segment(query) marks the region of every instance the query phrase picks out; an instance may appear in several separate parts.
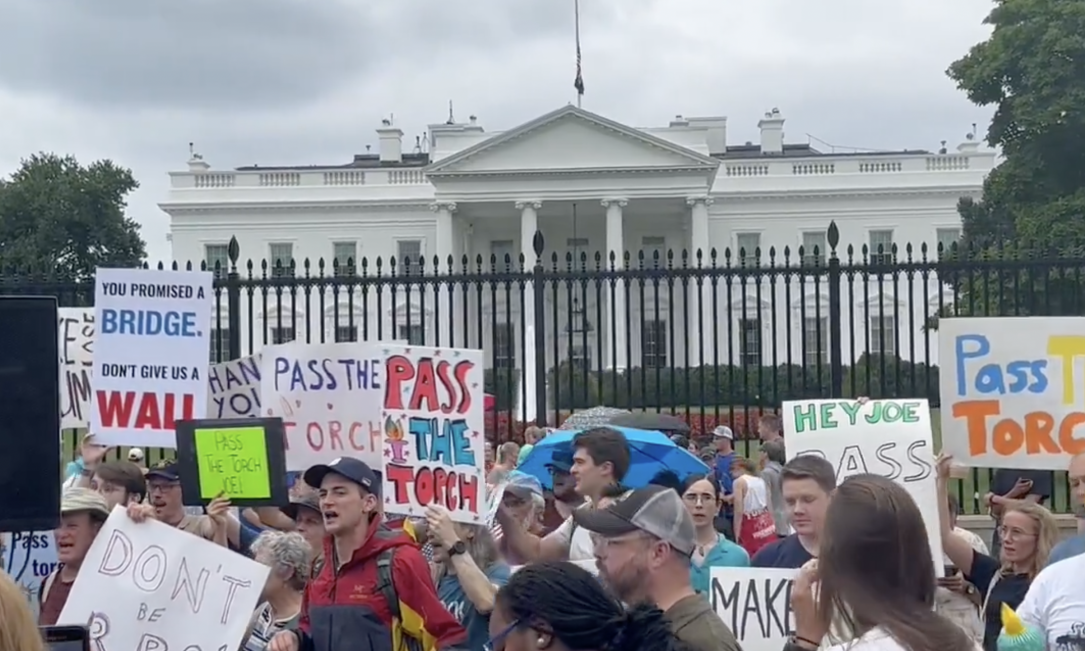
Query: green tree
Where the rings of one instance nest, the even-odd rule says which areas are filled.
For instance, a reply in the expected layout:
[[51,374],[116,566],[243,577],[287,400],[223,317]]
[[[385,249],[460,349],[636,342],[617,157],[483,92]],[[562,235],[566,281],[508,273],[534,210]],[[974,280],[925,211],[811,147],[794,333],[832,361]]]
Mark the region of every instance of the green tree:
[[[1085,253],[1085,3],[1078,0],[998,0],[985,22],[993,27],[991,36],[949,67],[948,74],[974,103],[996,109],[985,139],[1003,154],[1004,160],[986,179],[981,200],[962,199],[958,207],[964,228],[961,245],[951,256],[943,277],[958,286],[960,309],[970,305],[970,311],[983,314],[1085,314],[1079,261]],[[974,268],[955,267],[953,259],[979,264],[988,259],[989,273],[977,274]],[[995,261],[1028,260],[1028,265],[1005,265]]]
[[9,180],[0,180],[0,269],[10,267],[56,272],[79,279],[91,278],[98,266],[131,267],[143,262],[146,256],[145,244],[139,233],[140,226],[125,214],[127,196],[139,186],[131,171],[105,159],[83,167],[74,157],[42,153],[25,160]]

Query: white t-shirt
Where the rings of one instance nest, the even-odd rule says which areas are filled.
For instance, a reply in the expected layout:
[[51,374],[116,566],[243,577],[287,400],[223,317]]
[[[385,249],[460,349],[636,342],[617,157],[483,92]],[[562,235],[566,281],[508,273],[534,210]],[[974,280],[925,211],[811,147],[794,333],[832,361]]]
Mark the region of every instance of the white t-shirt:
[[[550,535],[555,536],[563,542],[569,549],[569,561],[594,561],[595,557],[593,542],[589,531],[574,524],[571,515],[554,531]],[[579,508],[591,508],[585,506]]]
[[1042,630],[1048,641],[1048,648],[1054,650],[1085,650],[1085,556],[1076,556],[1047,567],[1034,579],[1024,600],[1016,611],[1020,618]]

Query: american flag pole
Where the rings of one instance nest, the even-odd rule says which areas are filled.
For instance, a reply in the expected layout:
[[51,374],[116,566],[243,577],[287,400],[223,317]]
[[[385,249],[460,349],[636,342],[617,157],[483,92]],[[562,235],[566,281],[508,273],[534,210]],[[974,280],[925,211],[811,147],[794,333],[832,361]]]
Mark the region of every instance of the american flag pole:
[[582,101],[585,89],[582,73],[582,58],[580,36],[580,21],[579,0],[574,0],[575,20],[576,65],[576,75],[574,81],[574,87],[577,91],[577,102],[578,108],[582,108]]

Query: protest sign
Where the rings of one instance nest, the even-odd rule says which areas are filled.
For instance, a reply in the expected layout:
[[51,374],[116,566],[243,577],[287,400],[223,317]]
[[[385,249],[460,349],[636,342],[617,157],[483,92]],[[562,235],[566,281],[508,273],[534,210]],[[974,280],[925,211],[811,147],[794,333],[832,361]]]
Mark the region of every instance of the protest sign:
[[208,390],[209,394],[207,418],[220,419],[258,417],[261,413],[261,378],[260,373],[261,357],[259,353],[243,358],[210,365],[208,373]]
[[382,418],[384,422],[383,454],[384,458],[383,491],[385,512],[409,515],[422,515],[427,505],[439,503],[448,509],[454,521],[478,524],[484,519],[486,509],[484,459],[484,416],[482,351],[387,345],[381,349],[385,359],[385,379]]
[[379,449],[381,433],[379,420],[385,371],[380,345],[352,342],[314,345],[292,343],[266,347],[262,350],[261,391],[264,416],[282,418],[285,430],[286,465],[288,470],[304,470],[314,465],[328,463],[341,456],[357,457],[374,468],[382,467]]
[[927,399],[909,400],[872,400],[862,404],[853,400],[810,400],[783,402],[782,412],[788,459],[805,454],[815,454],[828,460],[836,470],[838,483],[852,475],[866,473],[879,475],[900,483],[914,499],[924,519],[937,575],[943,576],[941,534],[929,405]]
[[117,506],[99,532],[85,558],[57,623],[64,625],[89,625],[92,648],[101,651],[218,651],[239,648],[266,581],[269,568],[220,546],[153,520],[137,524],[130,520],[122,507]]
[[89,425],[91,393],[91,375],[93,359],[94,327],[94,308],[59,308],[58,324],[60,360],[61,412],[61,429],[86,429]]
[[795,624],[790,602],[792,584],[798,573],[798,569],[777,569],[738,567],[712,567],[711,572],[711,583],[709,599],[714,611],[733,632],[744,651],[779,651],[795,631]]
[[288,485],[281,480],[286,475],[284,449],[284,426],[280,418],[256,418],[252,419],[213,419],[177,421],[177,459],[181,481],[183,501],[186,505],[206,504],[220,495],[226,495],[236,507],[284,505],[288,503]]
[[94,346],[94,399],[90,426],[101,444],[165,447],[175,447],[174,429],[176,420],[191,419],[206,413],[210,340],[212,274],[208,272],[128,269],[98,269],[96,276],[95,308],[96,340]]
[[17,532],[0,534],[0,570],[6,573],[17,583],[36,614],[40,608],[39,595],[43,582],[59,566],[53,531],[45,532]]
[[943,449],[964,465],[1016,469],[1065,470],[1071,456],[1085,452],[1085,434],[1078,433],[1085,419],[1085,317],[1055,317],[999,318],[946,318],[939,321],[941,428]]

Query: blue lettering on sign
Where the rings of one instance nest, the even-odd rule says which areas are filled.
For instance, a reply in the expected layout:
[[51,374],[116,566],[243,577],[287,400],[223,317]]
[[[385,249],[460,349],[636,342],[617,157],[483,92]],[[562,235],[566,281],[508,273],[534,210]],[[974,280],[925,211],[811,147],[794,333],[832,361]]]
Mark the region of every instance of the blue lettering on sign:
[[473,466],[477,464],[467,436],[468,427],[465,419],[447,420],[440,424],[438,418],[410,417],[408,426],[408,430],[416,442],[415,448],[418,461],[434,461],[449,465],[458,465]]
[[108,334],[194,338],[203,335],[197,328],[197,317],[195,312],[187,312],[147,310],[138,310],[103,308],[102,319],[98,326],[102,334]]
[[1046,371],[1048,363],[1047,359],[1027,360],[1015,360],[1004,364],[994,363],[986,363],[970,373],[969,364],[992,355],[990,340],[982,335],[960,335],[955,338],[955,360],[958,396],[966,396],[970,389],[982,395],[994,395],[1018,394],[1026,392],[1041,394],[1048,388],[1049,382]]
[[280,390],[282,385],[287,385],[290,392],[305,391],[335,391],[341,386],[348,390],[381,390],[382,360],[334,359],[319,359],[297,360],[279,356],[274,361],[275,375],[274,383],[276,390]]

